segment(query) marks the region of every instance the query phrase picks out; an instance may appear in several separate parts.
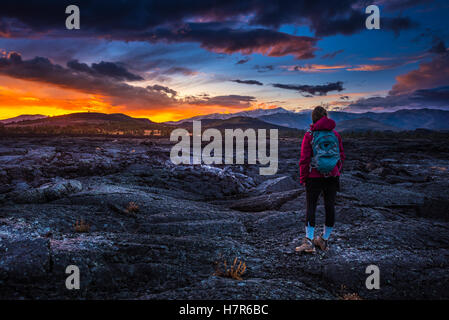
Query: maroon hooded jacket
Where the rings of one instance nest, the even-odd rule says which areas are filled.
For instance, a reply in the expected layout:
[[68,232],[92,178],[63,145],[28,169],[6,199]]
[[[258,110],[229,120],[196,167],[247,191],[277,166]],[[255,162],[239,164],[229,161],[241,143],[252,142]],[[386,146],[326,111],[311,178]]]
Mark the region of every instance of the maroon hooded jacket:
[[[311,132],[306,132],[302,142],[300,160],[299,164],[300,168],[300,183],[303,184],[305,183],[307,178],[315,178],[324,177],[324,175],[314,168],[310,171],[310,164],[313,152],[311,142],[313,138]],[[334,129],[336,126],[335,121],[326,117],[323,117],[314,124],[310,126],[310,131],[328,130],[332,130],[336,136],[339,142],[340,160],[334,168],[330,173],[330,176],[339,176],[341,171],[345,156],[342,143],[342,140],[340,136]]]

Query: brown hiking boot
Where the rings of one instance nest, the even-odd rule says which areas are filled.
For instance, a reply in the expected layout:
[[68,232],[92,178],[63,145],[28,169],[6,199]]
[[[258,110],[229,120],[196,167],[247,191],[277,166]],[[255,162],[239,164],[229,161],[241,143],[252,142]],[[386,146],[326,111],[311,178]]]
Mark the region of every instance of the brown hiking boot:
[[302,242],[301,246],[295,248],[295,251],[298,252],[303,253],[301,252],[308,253],[315,253],[316,250],[312,241],[306,237],[305,237]]
[[315,237],[313,241],[313,244],[317,247],[324,251],[328,250],[328,240],[325,240],[321,235],[316,237]]

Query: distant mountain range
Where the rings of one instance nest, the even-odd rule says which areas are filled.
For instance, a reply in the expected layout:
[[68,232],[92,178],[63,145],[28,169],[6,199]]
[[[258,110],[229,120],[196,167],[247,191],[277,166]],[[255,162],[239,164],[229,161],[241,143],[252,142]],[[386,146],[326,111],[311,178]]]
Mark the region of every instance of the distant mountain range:
[[354,132],[375,131],[401,131],[400,128],[384,124],[378,121],[367,118],[357,118],[355,119],[345,120],[337,122],[336,130],[340,132]]
[[[364,131],[368,130],[377,131],[389,131],[412,130],[423,128],[431,130],[449,130],[449,111],[434,109],[404,109],[393,112],[377,112],[355,113],[339,111],[330,111],[328,116],[337,122],[337,128],[341,131]],[[245,117],[256,118],[262,121],[284,127],[304,130],[308,129],[311,122],[311,111],[299,112],[294,112],[281,108],[273,109],[259,109],[228,114],[221,114],[217,113],[199,116],[174,122],[169,122],[166,124],[177,125],[191,122],[194,120],[224,120],[236,117]]]
[[[370,123],[372,130],[384,131],[385,126],[389,126],[403,130],[414,130],[418,128],[423,128],[433,130],[449,130],[449,111],[433,109],[404,109],[393,112],[387,112],[377,113],[373,112],[361,113],[355,113],[331,111],[329,114],[330,118],[337,122],[337,128],[340,121],[360,119],[370,119],[384,125],[375,127],[374,123]],[[269,115],[265,115],[258,117],[261,120],[270,123],[293,128],[302,129],[308,129],[311,122],[311,112],[303,112],[301,113],[277,113]],[[351,122],[347,122],[343,125],[347,126]],[[353,121],[355,126],[358,121]]]
[[[201,128],[203,129],[214,128],[219,130],[230,129],[239,129],[245,130],[250,128],[257,129],[277,129],[284,132],[294,132],[298,129],[285,127],[265,122],[257,118],[238,116],[234,117],[222,120],[223,119],[209,119],[201,120]],[[183,122],[175,126],[178,128],[184,128],[191,132],[192,126],[192,122]]]
[[167,124],[171,124],[176,125],[181,123],[190,122],[197,120],[205,120],[209,119],[220,120],[224,120],[229,119],[235,117],[244,117],[257,118],[262,116],[266,116],[274,114],[289,114],[293,112],[280,107],[279,108],[267,109],[256,109],[247,111],[243,111],[235,113],[229,113],[225,114],[221,113],[216,113],[205,115],[196,116],[194,117],[173,122],[167,122]]
[[[311,112],[294,112],[279,108],[274,109],[259,109],[229,114],[212,114],[194,117],[175,122],[156,123],[144,118],[134,118],[124,114],[85,113],[76,113],[60,116],[48,117],[40,115],[23,115],[13,118],[0,121],[4,128],[37,128],[60,127],[88,128],[97,132],[116,130],[162,130],[166,133],[177,127],[191,129],[193,120],[202,120],[202,128],[232,129],[239,128],[259,128],[272,129],[276,128],[285,132],[294,131],[298,129],[304,130],[308,129],[311,122]],[[374,113],[376,112],[355,113],[336,111],[329,112],[329,116],[337,122],[337,131],[390,131],[413,130],[420,128],[431,130],[449,130],[449,111],[433,109],[404,109],[394,112]]]

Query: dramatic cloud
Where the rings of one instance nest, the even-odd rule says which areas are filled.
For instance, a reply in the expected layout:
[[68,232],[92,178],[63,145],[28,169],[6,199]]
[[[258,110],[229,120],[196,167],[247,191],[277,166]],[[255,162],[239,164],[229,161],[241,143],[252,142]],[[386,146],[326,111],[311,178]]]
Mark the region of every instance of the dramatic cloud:
[[235,80],[230,80],[230,81],[243,84],[258,85],[262,85],[264,84],[256,80],[241,80],[237,79]]
[[0,74],[6,75],[16,78],[41,82],[55,85],[64,88],[77,90],[88,93],[104,95],[111,97],[114,104],[122,104],[139,103],[146,107],[172,105],[175,101],[163,92],[159,91],[149,90],[145,88],[135,86],[131,86],[116,79],[104,76],[103,74],[86,72],[86,64],[72,63],[77,69],[65,68],[51,62],[46,58],[40,57],[36,57],[30,60],[23,60],[20,54],[12,52],[6,57],[0,59]]
[[309,96],[325,96],[328,92],[335,91],[340,91],[344,90],[342,81],[337,82],[329,83],[322,85],[303,85],[281,84],[276,83],[271,85],[274,87],[284,89],[297,91],[304,95]]
[[397,82],[392,88],[389,95],[398,95],[413,92],[420,89],[436,88],[437,87],[449,85],[449,53],[445,53],[437,56],[430,62],[421,63],[418,69],[409,72],[409,73],[396,77]]
[[370,72],[386,70],[395,68],[410,62],[399,62],[401,63],[383,64],[367,64],[351,66],[352,65],[332,65],[310,64],[306,64],[301,66],[299,65],[282,66],[280,67],[289,71],[296,71],[300,72],[313,73],[334,72],[342,70],[349,71],[359,71]]
[[54,63],[46,58],[38,57],[28,60],[23,60],[20,54],[13,52],[0,59],[0,74],[19,79],[35,81],[54,85],[59,87],[107,97],[113,105],[123,105],[131,109],[155,109],[190,104],[195,104],[205,106],[220,106],[232,108],[247,108],[255,101],[255,97],[234,95],[209,97],[204,96],[181,98],[175,90],[159,85],[151,85],[146,87],[132,86],[122,82],[122,78],[117,79],[117,74],[112,71],[113,77],[109,76],[110,69],[96,68],[90,67],[86,64],[75,61],[70,61],[68,69]]
[[249,57],[246,57],[236,62],[237,65],[239,65],[247,63],[250,59]]
[[289,71],[297,71],[311,73],[328,72],[332,72],[340,70],[346,70],[351,67],[348,65],[325,65],[312,64],[308,64],[301,66],[297,65],[287,66],[283,66],[281,67]]
[[238,52],[247,55],[253,53],[259,53],[264,55],[276,57],[288,55],[292,55],[297,59],[307,59],[315,57],[314,52],[318,49],[315,47],[317,40],[316,38],[304,36],[296,36],[272,30],[259,28],[255,29],[234,29],[215,23],[189,23],[178,29],[159,28],[152,32],[135,35],[127,35],[123,37],[127,40],[144,40],[152,42],[166,41],[167,42],[199,42],[202,47],[208,50],[216,52],[229,54]]
[[256,98],[251,96],[231,95],[220,96],[210,97],[206,96],[200,97],[189,97],[185,99],[185,102],[196,105],[213,105],[226,107],[233,108],[244,109],[250,107],[252,102],[256,102]]
[[[289,1],[280,1],[268,6],[262,6],[253,17],[252,23],[278,28],[283,24],[296,24],[300,21],[307,25],[320,37],[341,34],[350,35],[361,31],[365,29],[366,14],[363,12],[366,5],[366,1],[349,0],[345,1],[335,0],[317,0],[313,1],[303,0],[293,0]],[[394,17],[382,16],[382,28],[397,33],[402,30],[409,29],[416,26],[416,23],[406,17]],[[403,8],[399,4],[393,10],[399,10]]]
[[[239,52],[244,54],[259,53],[270,56],[279,56],[292,55],[297,59],[306,59],[314,57],[316,37],[296,36],[278,31],[281,25],[308,25],[317,37],[341,34],[347,35],[365,30],[366,15],[363,10],[366,5],[364,0],[292,0],[274,1],[268,5],[262,0],[243,2],[239,0],[218,0],[211,3],[207,0],[196,0],[186,1],[166,0],[162,2],[158,0],[138,0],[129,2],[100,0],[93,1],[78,0],[76,4],[82,9],[82,28],[76,31],[64,29],[61,15],[70,1],[41,0],[37,2],[26,3],[26,10],[11,1],[3,2],[0,17],[0,34],[6,37],[50,36],[59,37],[90,37],[117,40],[160,42],[197,42],[205,49],[221,53],[232,53]],[[397,33],[402,30],[414,27],[415,23],[407,17],[382,16],[382,30],[391,30]],[[400,10],[421,1],[413,1],[401,2],[397,1],[394,6],[390,6],[390,11]],[[247,24],[244,28],[241,23]],[[204,21],[200,23],[191,21]]]
[[144,80],[141,76],[133,74],[127,70],[124,66],[111,62],[106,62],[102,61],[99,63],[93,63],[90,68],[87,64],[78,62],[77,60],[72,60],[67,63],[68,67],[73,70],[90,74],[94,76],[105,76],[113,78],[120,81],[135,81]]
[[397,83],[393,85],[392,89],[386,97],[380,97],[362,98],[350,105],[347,110],[365,110],[369,109],[373,110],[382,109],[414,108],[433,107],[442,107],[449,108],[449,75],[449,52],[435,56],[430,62],[425,62],[421,63],[418,69],[396,77]]
[[178,94],[176,91],[165,86],[159,85],[153,85],[151,86],[147,86],[146,88],[151,91],[159,92],[163,92],[172,96],[173,97],[177,96]]

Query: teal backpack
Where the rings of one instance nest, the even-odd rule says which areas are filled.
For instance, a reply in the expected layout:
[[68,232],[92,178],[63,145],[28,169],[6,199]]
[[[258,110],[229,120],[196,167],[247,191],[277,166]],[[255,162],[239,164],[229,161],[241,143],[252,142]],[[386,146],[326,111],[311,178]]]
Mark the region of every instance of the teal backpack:
[[340,159],[339,144],[338,140],[335,134],[331,131],[309,131],[313,137],[311,142],[313,153],[310,170],[313,168],[317,169],[319,172],[325,175],[329,174],[334,168],[337,164]]

